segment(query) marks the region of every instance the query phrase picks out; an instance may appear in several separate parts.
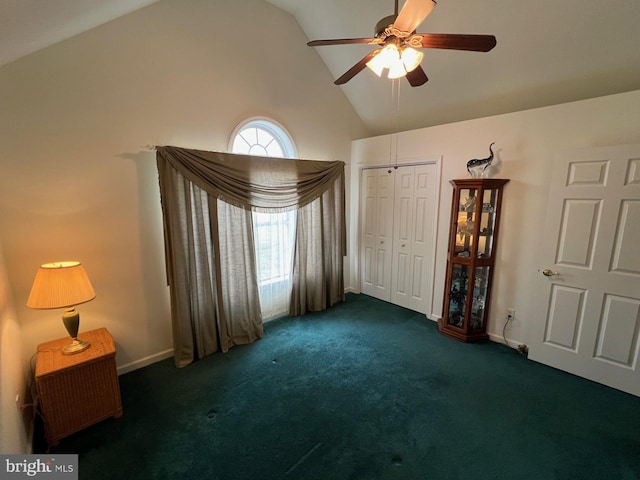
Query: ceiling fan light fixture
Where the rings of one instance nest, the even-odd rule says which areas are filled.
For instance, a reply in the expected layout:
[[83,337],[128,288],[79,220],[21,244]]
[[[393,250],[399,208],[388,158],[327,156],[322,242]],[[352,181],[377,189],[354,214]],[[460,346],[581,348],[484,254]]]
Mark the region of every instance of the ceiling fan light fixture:
[[423,58],[423,53],[409,47],[403,49],[401,56],[402,62],[407,73],[412,71],[416,69],[420,64]]
[[[388,78],[399,78],[406,75],[407,71],[399,49],[395,44],[388,44],[373,58],[366,64],[376,75],[381,76],[384,69],[389,69]],[[413,61],[413,58],[410,53],[408,57],[409,62]],[[417,64],[413,67],[413,68],[417,68]]]
[[407,74],[407,72],[403,63],[399,58],[396,62],[389,67],[388,78],[393,79],[401,78]]
[[384,68],[386,68],[382,54],[381,56],[382,49],[379,49],[377,54],[368,62],[367,62],[366,66],[370,69],[379,77],[381,77]]
[[391,43],[383,48],[381,53],[387,65],[392,65],[393,63],[398,61],[400,57],[400,53],[398,48],[395,44]]

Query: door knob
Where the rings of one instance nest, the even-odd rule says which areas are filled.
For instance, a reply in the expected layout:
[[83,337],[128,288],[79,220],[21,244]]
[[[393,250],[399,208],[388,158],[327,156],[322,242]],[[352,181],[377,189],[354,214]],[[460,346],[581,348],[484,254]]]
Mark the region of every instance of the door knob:
[[556,276],[560,275],[560,273],[552,270],[550,269],[544,269],[542,273],[547,277]]

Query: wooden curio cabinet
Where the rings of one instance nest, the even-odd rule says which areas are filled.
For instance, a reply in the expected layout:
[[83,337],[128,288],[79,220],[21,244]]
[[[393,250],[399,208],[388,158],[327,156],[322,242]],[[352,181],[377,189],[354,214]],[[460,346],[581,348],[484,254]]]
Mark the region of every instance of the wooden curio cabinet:
[[488,340],[486,329],[488,317],[494,261],[496,254],[501,204],[503,188],[509,179],[494,179],[473,178],[452,180],[453,192],[451,223],[448,245],[448,256],[444,297],[443,316],[438,325],[440,333],[464,342],[478,342]]

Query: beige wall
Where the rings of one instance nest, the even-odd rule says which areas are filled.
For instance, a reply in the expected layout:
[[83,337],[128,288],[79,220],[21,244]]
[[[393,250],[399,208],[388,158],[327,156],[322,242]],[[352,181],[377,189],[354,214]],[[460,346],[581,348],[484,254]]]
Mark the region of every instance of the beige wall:
[[[229,136],[239,121],[254,115],[269,116],[284,125],[294,137],[301,158],[349,161],[351,139],[367,136],[365,128],[313,49],[306,47],[306,38],[292,16],[263,1],[165,0],[0,68],[0,239],[5,266],[0,277],[0,292],[6,293],[0,306],[2,353],[2,448],[12,451],[24,450],[14,401],[16,390],[24,390],[29,359],[40,342],[66,336],[58,311],[34,311],[24,306],[39,263],[72,258],[83,262],[97,293],[97,299],[79,307],[82,331],[106,326],[116,338],[118,367],[123,372],[170,355],[172,347],[168,295],[165,278],[161,212],[154,152],[143,148],[147,145],[170,145],[226,151]],[[5,389],[5,378],[16,379]]]
[[[501,340],[507,308],[516,308],[516,320],[509,329],[507,337],[515,343],[530,343],[529,332],[533,322],[540,320],[533,317],[538,270],[549,266],[538,263],[538,249],[545,222],[550,177],[555,153],[564,149],[640,143],[640,90],[623,94],[427,128],[400,133],[398,137],[398,157],[400,162],[433,156],[441,157],[441,183],[434,291],[432,319],[442,315],[442,309],[452,188],[448,181],[455,178],[467,178],[466,160],[487,157],[489,144],[495,141],[496,158],[492,176],[512,179],[505,187],[501,228],[488,329],[494,340]],[[353,141],[351,163],[352,216],[357,210],[359,168],[363,166],[389,163],[389,135]],[[359,285],[357,255],[350,258],[352,276],[348,284],[356,291]],[[350,252],[357,251],[357,224],[351,223]]]
[[[29,402],[29,398],[24,399],[27,390],[29,367],[23,360],[22,336],[19,322],[11,301],[12,293],[7,278],[2,250],[0,246],[0,391],[0,453],[12,454],[29,451],[30,433],[27,428],[29,415],[32,410],[25,410],[22,415],[19,405],[25,402]],[[18,404],[16,404],[16,395],[21,395]],[[26,425],[23,421],[25,415],[27,419]]]

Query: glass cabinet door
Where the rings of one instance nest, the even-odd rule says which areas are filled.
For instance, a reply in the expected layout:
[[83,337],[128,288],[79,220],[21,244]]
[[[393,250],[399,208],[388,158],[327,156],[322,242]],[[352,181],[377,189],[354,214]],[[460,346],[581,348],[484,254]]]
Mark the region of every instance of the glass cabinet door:
[[458,327],[463,327],[466,308],[469,276],[469,266],[457,264],[453,266],[451,288],[449,293],[448,318],[448,324]]
[[492,256],[495,224],[496,202],[498,195],[497,189],[486,189],[483,194],[483,200],[480,212],[480,224],[477,254],[478,258],[486,258]]
[[476,218],[476,207],[477,189],[462,189],[460,193],[460,200],[457,221],[455,245],[455,255],[462,257],[470,257],[474,242],[474,230]]
[[470,330],[479,330],[483,329],[484,312],[487,299],[488,282],[490,271],[490,266],[485,266],[483,267],[477,267],[475,271],[472,303],[469,327],[470,327]]

